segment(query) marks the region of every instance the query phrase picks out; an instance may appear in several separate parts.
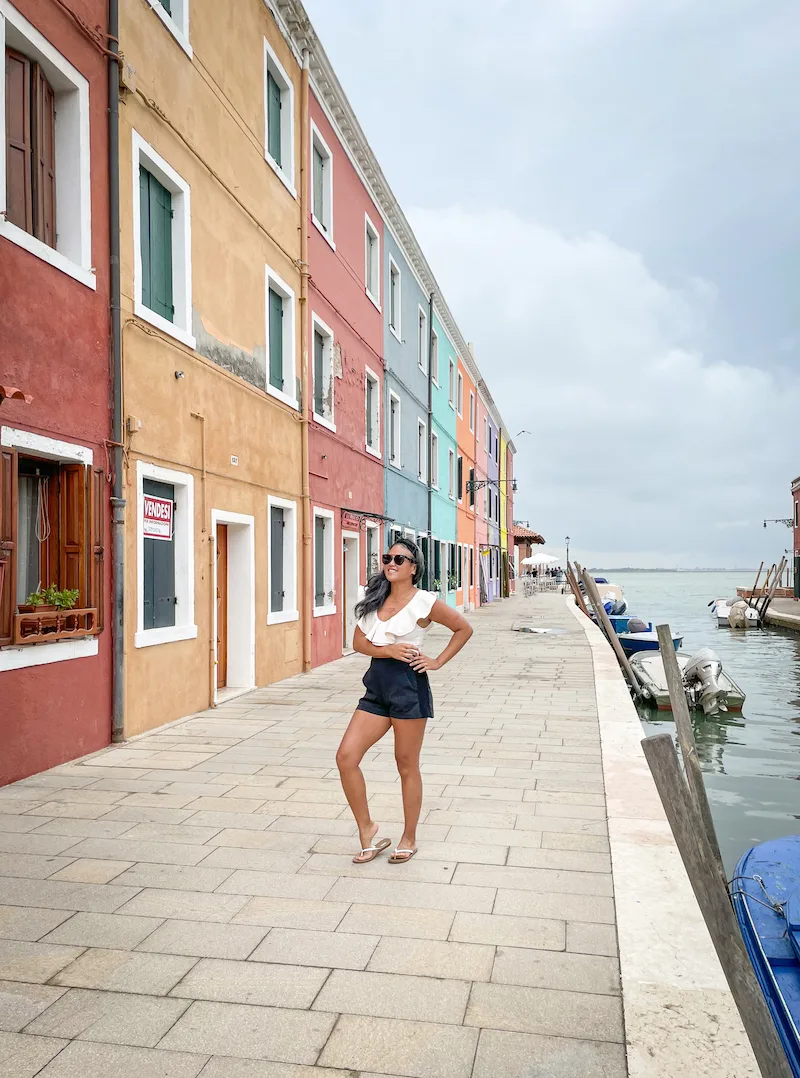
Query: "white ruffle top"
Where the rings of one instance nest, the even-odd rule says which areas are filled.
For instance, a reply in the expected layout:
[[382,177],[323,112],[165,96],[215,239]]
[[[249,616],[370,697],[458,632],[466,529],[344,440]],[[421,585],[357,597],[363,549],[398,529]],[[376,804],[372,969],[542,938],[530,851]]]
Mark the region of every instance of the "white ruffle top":
[[430,626],[419,626],[418,621],[428,618],[431,610],[438,597],[436,594],[418,589],[406,606],[386,621],[381,621],[378,617],[378,611],[374,611],[360,618],[357,624],[367,639],[376,646],[385,646],[397,643],[405,643],[421,647]]

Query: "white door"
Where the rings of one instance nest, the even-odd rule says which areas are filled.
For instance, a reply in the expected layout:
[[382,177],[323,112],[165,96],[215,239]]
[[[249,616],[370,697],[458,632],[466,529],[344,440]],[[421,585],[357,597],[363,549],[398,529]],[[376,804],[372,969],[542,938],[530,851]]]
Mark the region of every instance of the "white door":
[[343,599],[343,650],[352,649],[352,645],[356,622],[354,609],[359,597],[359,536],[353,533],[343,533],[342,563]]

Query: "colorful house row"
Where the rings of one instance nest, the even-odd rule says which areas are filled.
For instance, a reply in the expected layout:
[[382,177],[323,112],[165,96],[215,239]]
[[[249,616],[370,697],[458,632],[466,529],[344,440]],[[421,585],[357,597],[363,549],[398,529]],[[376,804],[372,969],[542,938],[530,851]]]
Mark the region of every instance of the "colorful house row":
[[513,591],[513,443],[479,368],[299,1],[242,0],[236,6],[198,0],[0,0],[7,91],[0,104],[7,142],[0,182],[0,434],[0,782],[8,782],[342,656],[352,641],[355,602],[397,534],[420,541],[429,566],[424,585],[464,610]]

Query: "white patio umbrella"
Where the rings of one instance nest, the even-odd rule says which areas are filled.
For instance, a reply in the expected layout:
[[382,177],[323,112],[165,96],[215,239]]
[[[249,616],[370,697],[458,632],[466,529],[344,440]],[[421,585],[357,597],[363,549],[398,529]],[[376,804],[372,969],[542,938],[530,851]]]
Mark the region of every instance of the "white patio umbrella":
[[522,559],[522,565],[543,566],[553,564],[559,561],[560,559],[554,556],[543,553],[538,553],[529,557]]

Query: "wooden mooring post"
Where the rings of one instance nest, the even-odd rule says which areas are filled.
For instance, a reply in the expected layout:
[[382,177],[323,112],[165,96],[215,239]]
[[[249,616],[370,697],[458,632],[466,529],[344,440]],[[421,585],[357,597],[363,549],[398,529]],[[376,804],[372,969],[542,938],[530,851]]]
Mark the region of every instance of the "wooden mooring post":
[[745,948],[727,889],[720,879],[717,855],[712,848],[704,823],[681,771],[674,743],[670,734],[662,733],[643,739],[642,746],[693,890],[741,1018],[763,1078],[792,1078],[792,1072]]
[[780,584],[787,561],[785,554],[779,563],[768,594],[766,593],[759,612],[760,623],[763,625],[766,614],[774,596],[775,592]]
[[568,560],[567,565],[567,579],[571,590],[578,606],[584,615],[588,618],[589,614],[584,597],[579,586],[570,562]]
[[641,695],[641,685],[638,678],[622,648],[618,637],[612,626],[599,595],[596,583],[589,573],[576,562],[575,564],[600,626],[613,649],[625,676],[631,687],[637,695]]

